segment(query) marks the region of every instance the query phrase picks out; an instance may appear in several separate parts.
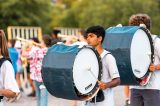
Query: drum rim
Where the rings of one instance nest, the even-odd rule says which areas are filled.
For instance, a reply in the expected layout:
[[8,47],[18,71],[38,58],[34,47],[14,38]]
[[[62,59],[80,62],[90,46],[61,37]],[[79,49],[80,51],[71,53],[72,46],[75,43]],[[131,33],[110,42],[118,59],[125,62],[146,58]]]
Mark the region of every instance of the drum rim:
[[[96,83],[92,90],[89,92],[85,94],[81,94],[75,86],[74,87],[76,93],[79,98],[83,100],[87,100],[93,98],[94,96],[92,95],[96,95],[95,94],[98,90],[99,89],[98,84],[98,82],[96,82]],[[99,65],[99,69],[98,80],[101,80],[102,76],[102,61],[100,56],[96,49],[92,46],[88,45],[86,45],[79,49],[80,52],[83,48],[88,48],[92,50],[95,54]],[[75,84],[73,80],[74,86]]]
[[[138,28],[142,30],[143,30],[146,34],[148,38],[150,43],[151,53],[151,65],[154,61],[154,50],[153,41],[151,35],[151,34],[148,29],[147,29],[143,27]],[[148,70],[144,76],[140,78],[136,78],[138,82],[141,82],[145,77],[149,75],[150,72],[149,69]]]

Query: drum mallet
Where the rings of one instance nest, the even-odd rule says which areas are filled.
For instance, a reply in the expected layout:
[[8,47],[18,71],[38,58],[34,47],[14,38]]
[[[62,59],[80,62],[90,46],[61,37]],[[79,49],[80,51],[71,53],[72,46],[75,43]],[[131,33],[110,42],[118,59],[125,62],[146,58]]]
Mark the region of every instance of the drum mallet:
[[100,82],[96,77],[94,73],[91,71],[91,67],[88,67],[87,70],[88,71],[92,74],[92,76],[96,79],[98,83]]

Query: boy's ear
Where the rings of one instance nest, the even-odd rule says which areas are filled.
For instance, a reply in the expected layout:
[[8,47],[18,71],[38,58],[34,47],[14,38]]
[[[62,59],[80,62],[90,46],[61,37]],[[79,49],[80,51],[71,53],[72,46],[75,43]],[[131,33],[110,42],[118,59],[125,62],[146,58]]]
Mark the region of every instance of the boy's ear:
[[98,39],[101,43],[102,40],[102,36],[99,36]]

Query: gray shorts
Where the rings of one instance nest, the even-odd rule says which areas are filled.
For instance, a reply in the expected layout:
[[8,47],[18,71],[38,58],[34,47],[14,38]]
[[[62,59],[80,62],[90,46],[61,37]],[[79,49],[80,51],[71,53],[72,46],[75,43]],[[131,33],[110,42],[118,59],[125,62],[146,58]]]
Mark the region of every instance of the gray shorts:
[[131,100],[130,98],[131,102],[131,106],[160,106],[160,102],[159,104],[160,100],[160,90],[146,89],[131,89]]
[[23,66],[18,64],[18,68],[17,72],[19,73],[23,73],[24,71],[24,70]]

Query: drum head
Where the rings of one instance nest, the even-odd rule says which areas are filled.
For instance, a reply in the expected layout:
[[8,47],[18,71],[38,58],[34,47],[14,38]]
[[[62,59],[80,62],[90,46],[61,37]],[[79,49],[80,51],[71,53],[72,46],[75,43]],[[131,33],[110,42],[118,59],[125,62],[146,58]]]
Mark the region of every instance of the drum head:
[[132,68],[134,74],[137,78],[141,78],[145,76],[148,71],[149,66],[151,62],[151,44],[149,39],[146,33],[146,32],[141,29],[138,29],[135,33],[132,40],[131,45],[131,50],[130,48],[131,56],[130,54],[131,58],[130,56],[131,60]]
[[97,80],[99,77],[100,72],[101,70],[99,64],[100,64],[98,59],[99,59],[96,54],[93,50],[93,49],[86,47],[85,47],[81,49],[78,53],[75,59],[73,67],[73,80],[76,88],[79,92],[81,94],[87,94],[93,92],[93,89],[96,87],[98,90]]

